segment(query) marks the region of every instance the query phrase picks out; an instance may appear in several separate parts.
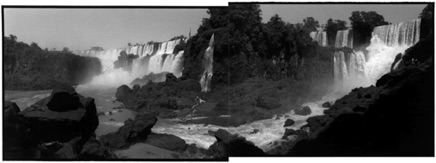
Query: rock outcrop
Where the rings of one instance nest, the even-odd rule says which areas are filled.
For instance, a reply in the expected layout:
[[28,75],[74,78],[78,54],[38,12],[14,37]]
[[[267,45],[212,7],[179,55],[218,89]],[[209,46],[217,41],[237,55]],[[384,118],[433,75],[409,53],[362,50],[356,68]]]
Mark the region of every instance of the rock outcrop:
[[82,149],[84,144],[92,137],[99,123],[95,104],[93,98],[86,98],[76,93],[73,87],[64,85],[60,85],[54,88],[50,97],[45,98],[20,112],[18,107],[14,103],[6,102],[4,107],[5,113],[5,120],[4,129],[9,133],[4,135],[6,142],[4,145],[5,152],[4,159],[71,159],[76,158]]
[[114,133],[110,133],[106,135],[104,135],[100,137],[100,141],[106,146],[117,149],[124,149],[128,147],[132,144],[139,141],[144,140],[146,140],[147,136],[151,133],[151,129],[155,124],[157,122],[157,118],[155,116],[148,114],[140,114],[136,116],[134,120],[129,119],[124,122],[124,126],[120,127],[118,131]]
[[308,123],[305,127],[310,127],[310,139],[300,140],[292,149],[288,154],[295,156],[434,156],[434,52],[433,48],[434,44],[433,38],[422,40],[406,51],[401,62],[403,66],[383,76],[377,81],[376,86],[353,89],[351,93],[336,101],[334,105],[329,109],[324,111],[325,115],[312,117],[308,119]]
[[222,129],[220,129],[215,132],[213,131],[209,131],[209,134],[214,136],[218,140],[213,144],[211,145],[207,151],[208,154],[213,156],[215,158],[222,159],[231,156],[264,156],[265,154],[260,148],[256,147],[253,143],[248,141],[244,138],[237,135],[233,135]]

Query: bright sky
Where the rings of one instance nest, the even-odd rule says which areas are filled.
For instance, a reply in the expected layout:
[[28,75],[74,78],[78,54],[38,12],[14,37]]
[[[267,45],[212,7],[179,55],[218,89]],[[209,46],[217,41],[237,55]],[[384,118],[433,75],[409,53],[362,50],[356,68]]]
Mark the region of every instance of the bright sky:
[[204,17],[209,17],[206,12],[207,8],[184,8],[160,9],[156,8],[152,9],[64,9],[38,9],[34,8],[24,9],[4,8],[4,33],[7,37],[10,34],[16,35],[19,41],[27,43],[36,42],[42,48],[52,48],[61,49],[66,46],[71,50],[81,50],[88,49],[93,46],[100,46],[106,49],[126,47],[128,42],[135,43],[145,43],[149,41],[165,41],[175,36],[181,35],[188,36],[191,27],[192,34],[195,34]]
[[371,4],[372,5],[366,4],[264,4],[259,6],[261,6],[263,22],[268,22],[271,17],[275,14],[278,14],[285,22],[296,23],[302,23],[304,18],[308,17],[312,17],[316,20],[321,24],[325,24],[329,18],[335,19],[339,19],[347,21],[347,26],[350,26],[349,18],[353,11],[375,11],[379,14],[384,16],[385,20],[392,23],[397,23],[405,21],[410,21],[417,18],[422,11],[426,5],[422,4],[417,5],[415,4]]

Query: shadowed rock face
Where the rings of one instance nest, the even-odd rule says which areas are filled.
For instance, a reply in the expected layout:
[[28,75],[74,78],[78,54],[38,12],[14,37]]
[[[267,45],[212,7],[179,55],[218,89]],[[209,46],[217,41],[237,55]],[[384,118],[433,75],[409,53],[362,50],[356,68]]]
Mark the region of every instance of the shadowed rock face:
[[307,127],[310,128],[310,139],[299,141],[292,150],[287,154],[298,156],[434,156],[434,68],[433,51],[423,49],[433,49],[433,39],[429,40],[422,40],[417,44],[407,50],[403,58],[404,65],[400,68],[383,76],[377,81],[376,86],[372,86],[367,88],[356,88],[351,93],[336,101],[334,105],[329,109],[325,111],[325,115],[309,118]]
[[104,135],[100,137],[100,141],[106,146],[113,148],[119,149],[123,149],[128,147],[132,144],[139,141],[144,140],[145,140],[150,133],[151,133],[151,129],[157,121],[157,119],[155,116],[148,114],[140,114],[136,116],[134,120],[129,119],[124,122],[124,126],[121,127],[117,132]]
[[[64,85],[54,88],[51,96],[41,100],[21,112],[15,103],[7,102],[4,108],[5,112],[5,130],[9,130],[11,134],[5,134],[5,139],[11,139],[10,144],[5,143],[5,149],[12,155],[5,155],[4,159],[31,159],[68,158],[75,158],[84,145],[92,136],[99,123],[96,113],[96,107],[93,98],[86,98],[76,93],[73,87]],[[62,155],[55,154],[56,151],[62,149]],[[20,149],[22,150],[9,151],[7,149]],[[65,155],[65,151],[69,151],[67,155]],[[70,148],[65,147],[70,146]]]
[[209,130],[209,134],[214,135],[217,140],[215,143],[210,146],[207,152],[208,154],[213,156],[215,158],[225,158],[231,156],[264,156],[265,154],[260,148],[256,147],[253,143],[248,141],[244,138],[237,135],[233,135],[222,129],[220,129],[215,132]]

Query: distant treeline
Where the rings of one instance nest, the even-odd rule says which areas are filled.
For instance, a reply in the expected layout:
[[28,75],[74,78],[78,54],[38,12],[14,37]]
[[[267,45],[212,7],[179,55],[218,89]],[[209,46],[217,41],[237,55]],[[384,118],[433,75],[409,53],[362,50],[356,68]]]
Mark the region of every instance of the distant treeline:
[[51,89],[56,84],[62,83],[64,84],[75,85],[88,82],[94,76],[101,73],[102,67],[99,59],[94,57],[85,57],[72,54],[66,47],[61,51],[42,49],[35,43],[28,44],[21,42],[17,42],[17,36],[11,35],[8,37],[4,37],[3,50],[3,63],[4,85],[4,89],[9,90],[32,90]]

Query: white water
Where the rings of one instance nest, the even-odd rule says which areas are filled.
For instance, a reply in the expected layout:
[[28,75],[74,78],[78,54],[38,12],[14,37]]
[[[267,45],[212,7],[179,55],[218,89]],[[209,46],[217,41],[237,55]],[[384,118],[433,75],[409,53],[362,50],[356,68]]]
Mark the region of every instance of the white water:
[[351,32],[348,28],[347,30],[341,30],[337,31],[335,42],[335,47],[338,48],[346,47],[353,48],[353,39],[352,30]]
[[[84,56],[91,56],[99,58],[102,64],[103,72],[102,74],[93,78],[91,82],[86,85],[90,85],[100,87],[117,87],[124,84],[129,85],[135,78],[140,78],[151,73],[157,73],[168,72],[173,73],[176,77],[180,77],[182,75],[183,57],[183,51],[179,51],[177,54],[173,54],[175,47],[183,41],[183,39],[176,39],[176,40],[159,43],[149,43],[142,45],[137,45],[119,49],[97,51],[89,50],[76,52],[76,54]],[[115,69],[114,67],[114,63],[118,58],[121,51],[125,51],[128,54],[138,55],[139,57],[132,62],[132,71],[126,71],[121,68]]]
[[200,80],[200,84],[202,89],[202,92],[207,92],[211,90],[211,84],[213,73],[213,53],[214,49],[213,45],[214,41],[214,33],[211,37],[208,48],[205,50],[204,55],[203,63],[204,71]]
[[[420,19],[409,22],[403,22],[396,24],[381,26],[376,27],[373,32],[370,45],[365,49],[369,51],[366,58],[362,51],[353,52],[347,55],[340,51],[335,52],[334,59],[334,75],[337,91],[347,92],[356,87],[364,87],[372,85],[383,75],[389,72],[396,55],[400,53],[404,54],[405,50],[415,44],[419,41],[420,25]],[[336,43],[341,42],[341,40],[336,40]],[[344,41],[340,44],[346,43]]]
[[327,46],[327,35],[325,31],[314,31],[310,33],[310,38],[311,36],[312,40],[317,42],[319,46],[323,46],[323,47]]

